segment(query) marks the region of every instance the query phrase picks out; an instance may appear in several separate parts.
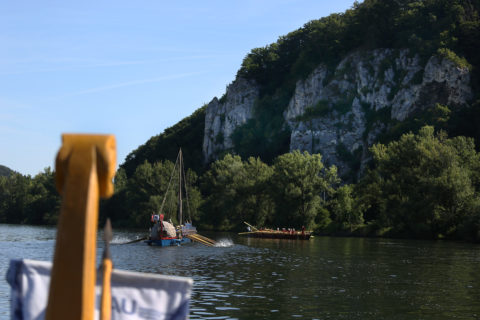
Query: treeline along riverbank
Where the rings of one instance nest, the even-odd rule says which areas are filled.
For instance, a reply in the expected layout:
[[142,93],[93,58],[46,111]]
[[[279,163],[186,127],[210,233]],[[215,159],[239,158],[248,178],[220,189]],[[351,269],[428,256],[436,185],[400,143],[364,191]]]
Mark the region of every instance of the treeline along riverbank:
[[[256,158],[243,159],[236,155],[226,154],[223,158],[212,163],[208,170],[199,175],[190,169],[186,173],[188,192],[187,214],[201,229],[220,230],[244,230],[243,220],[259,226],[307,228],[321,234],[342,234],[421,238],[442,238],[480,241],[480,159],[472,138],[461,137],[449,138],[444,131],[435,132],[433,127],[425,126],[417,134],[409,133],[387,144],[376,144],[370,150],[373,160],[359,182],[346,184],[338,175],[336,167],[324,165],[321,155],[296,152],[280,155],[269,165]],[[178,201],[173,189],[166,191],[173,167],[172,161],[165,160],[153,163],[143,162],[129,178],[121,167],[115,176],[115,196],[101,203],[101,220],[110,217],[116,227],[148,227],[151,212],[159,212],[165,193],[172,193],[165,198],[164,213],[175,221]],[[48,168],[34,177],[14,173],[0,178],[0,223],[33,224],[56,224],[61,201],[54,187],[54,173]]]

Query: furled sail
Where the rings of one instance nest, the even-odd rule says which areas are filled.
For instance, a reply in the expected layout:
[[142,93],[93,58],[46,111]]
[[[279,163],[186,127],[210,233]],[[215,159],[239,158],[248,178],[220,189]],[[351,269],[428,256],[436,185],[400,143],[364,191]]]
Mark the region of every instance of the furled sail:
[[163,229],[166,234],[167,237],[176,237],[176,231],[174,225],[166,221],[161,221],[161,222],[163,225]]

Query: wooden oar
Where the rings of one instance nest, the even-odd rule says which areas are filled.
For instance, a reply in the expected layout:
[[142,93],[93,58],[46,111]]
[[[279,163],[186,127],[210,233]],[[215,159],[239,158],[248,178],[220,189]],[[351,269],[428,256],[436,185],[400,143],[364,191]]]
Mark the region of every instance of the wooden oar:
[[130,241],[125,243],[121,243],[122,245],[134,243],[139,242],[145,240],[149,239],[147,238],[149,237],[144,237],[142,238]]
[[210,243],[214,244],[217,242],[213,240],[199,234],[196,234],[195,236],[201,239]]
[[186,237],[192,240],[193,241],[195,241],[207,246],[212,246],[214,245],[210,243],[205,241],[198,238],[193,235],[187,235]]
[[251,227],[253,231],[257,231],[259,230],[255,227],[246,222],[244,222],[247,226]]
[[194,241],[196,241],[204,245],[209,246],[214,246],[216,242],[213,240],[205,237],[198,234],[188,234],[190,235],[186,235],[186,237]]

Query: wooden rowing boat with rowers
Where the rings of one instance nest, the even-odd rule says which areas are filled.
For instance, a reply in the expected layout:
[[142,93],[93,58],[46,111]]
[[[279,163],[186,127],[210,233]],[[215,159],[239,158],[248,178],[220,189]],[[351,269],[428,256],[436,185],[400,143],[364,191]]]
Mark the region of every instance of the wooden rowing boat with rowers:
[[304,231],[306,230],[299,231],[295,231],[293,228],[289,229],[276,230],[267,228],[263,229],[259,229],[245,222],[244,223],[249,227],[251,231],[239,233],[239,235],[244,236],[258,238],[286,239],[295,240],[309,240],[311,236],[311,231]]

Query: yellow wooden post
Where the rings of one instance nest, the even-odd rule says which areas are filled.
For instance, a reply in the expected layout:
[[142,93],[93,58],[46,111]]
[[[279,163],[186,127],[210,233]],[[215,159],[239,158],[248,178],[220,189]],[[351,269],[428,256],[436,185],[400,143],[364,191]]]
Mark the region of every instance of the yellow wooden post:
[[111,302],[111,276],[113,265],[110,252],[109,243],[112,239],[113,235],[110,220],[111,219],[107,219],[104,230],[104,236],[105,246],[103,255],[102,260],[101,268],[102,272],[102,290],[100,308],[100,320],[111,320],[111,311],[112,307]]
[[96,243],[99,197],[110,197],[113,193],[113,187],[112,180],[114,176],[116,163],[115,137],[111,135],[85,135],[63,134],[63,144],[56,158],[56,181],[57,189],[63,197],[57,232],[57,236],[46,316],[46,320],[88,320],[93,319],[95,306],[96,256]]
[[111,275],[113,267],[112,260],[108,259],[104,259],[102,263],[103,276],[102,285],[101,305],[100,308],[100,320],[111,320],[111,312],[112,308],[111,299]]

